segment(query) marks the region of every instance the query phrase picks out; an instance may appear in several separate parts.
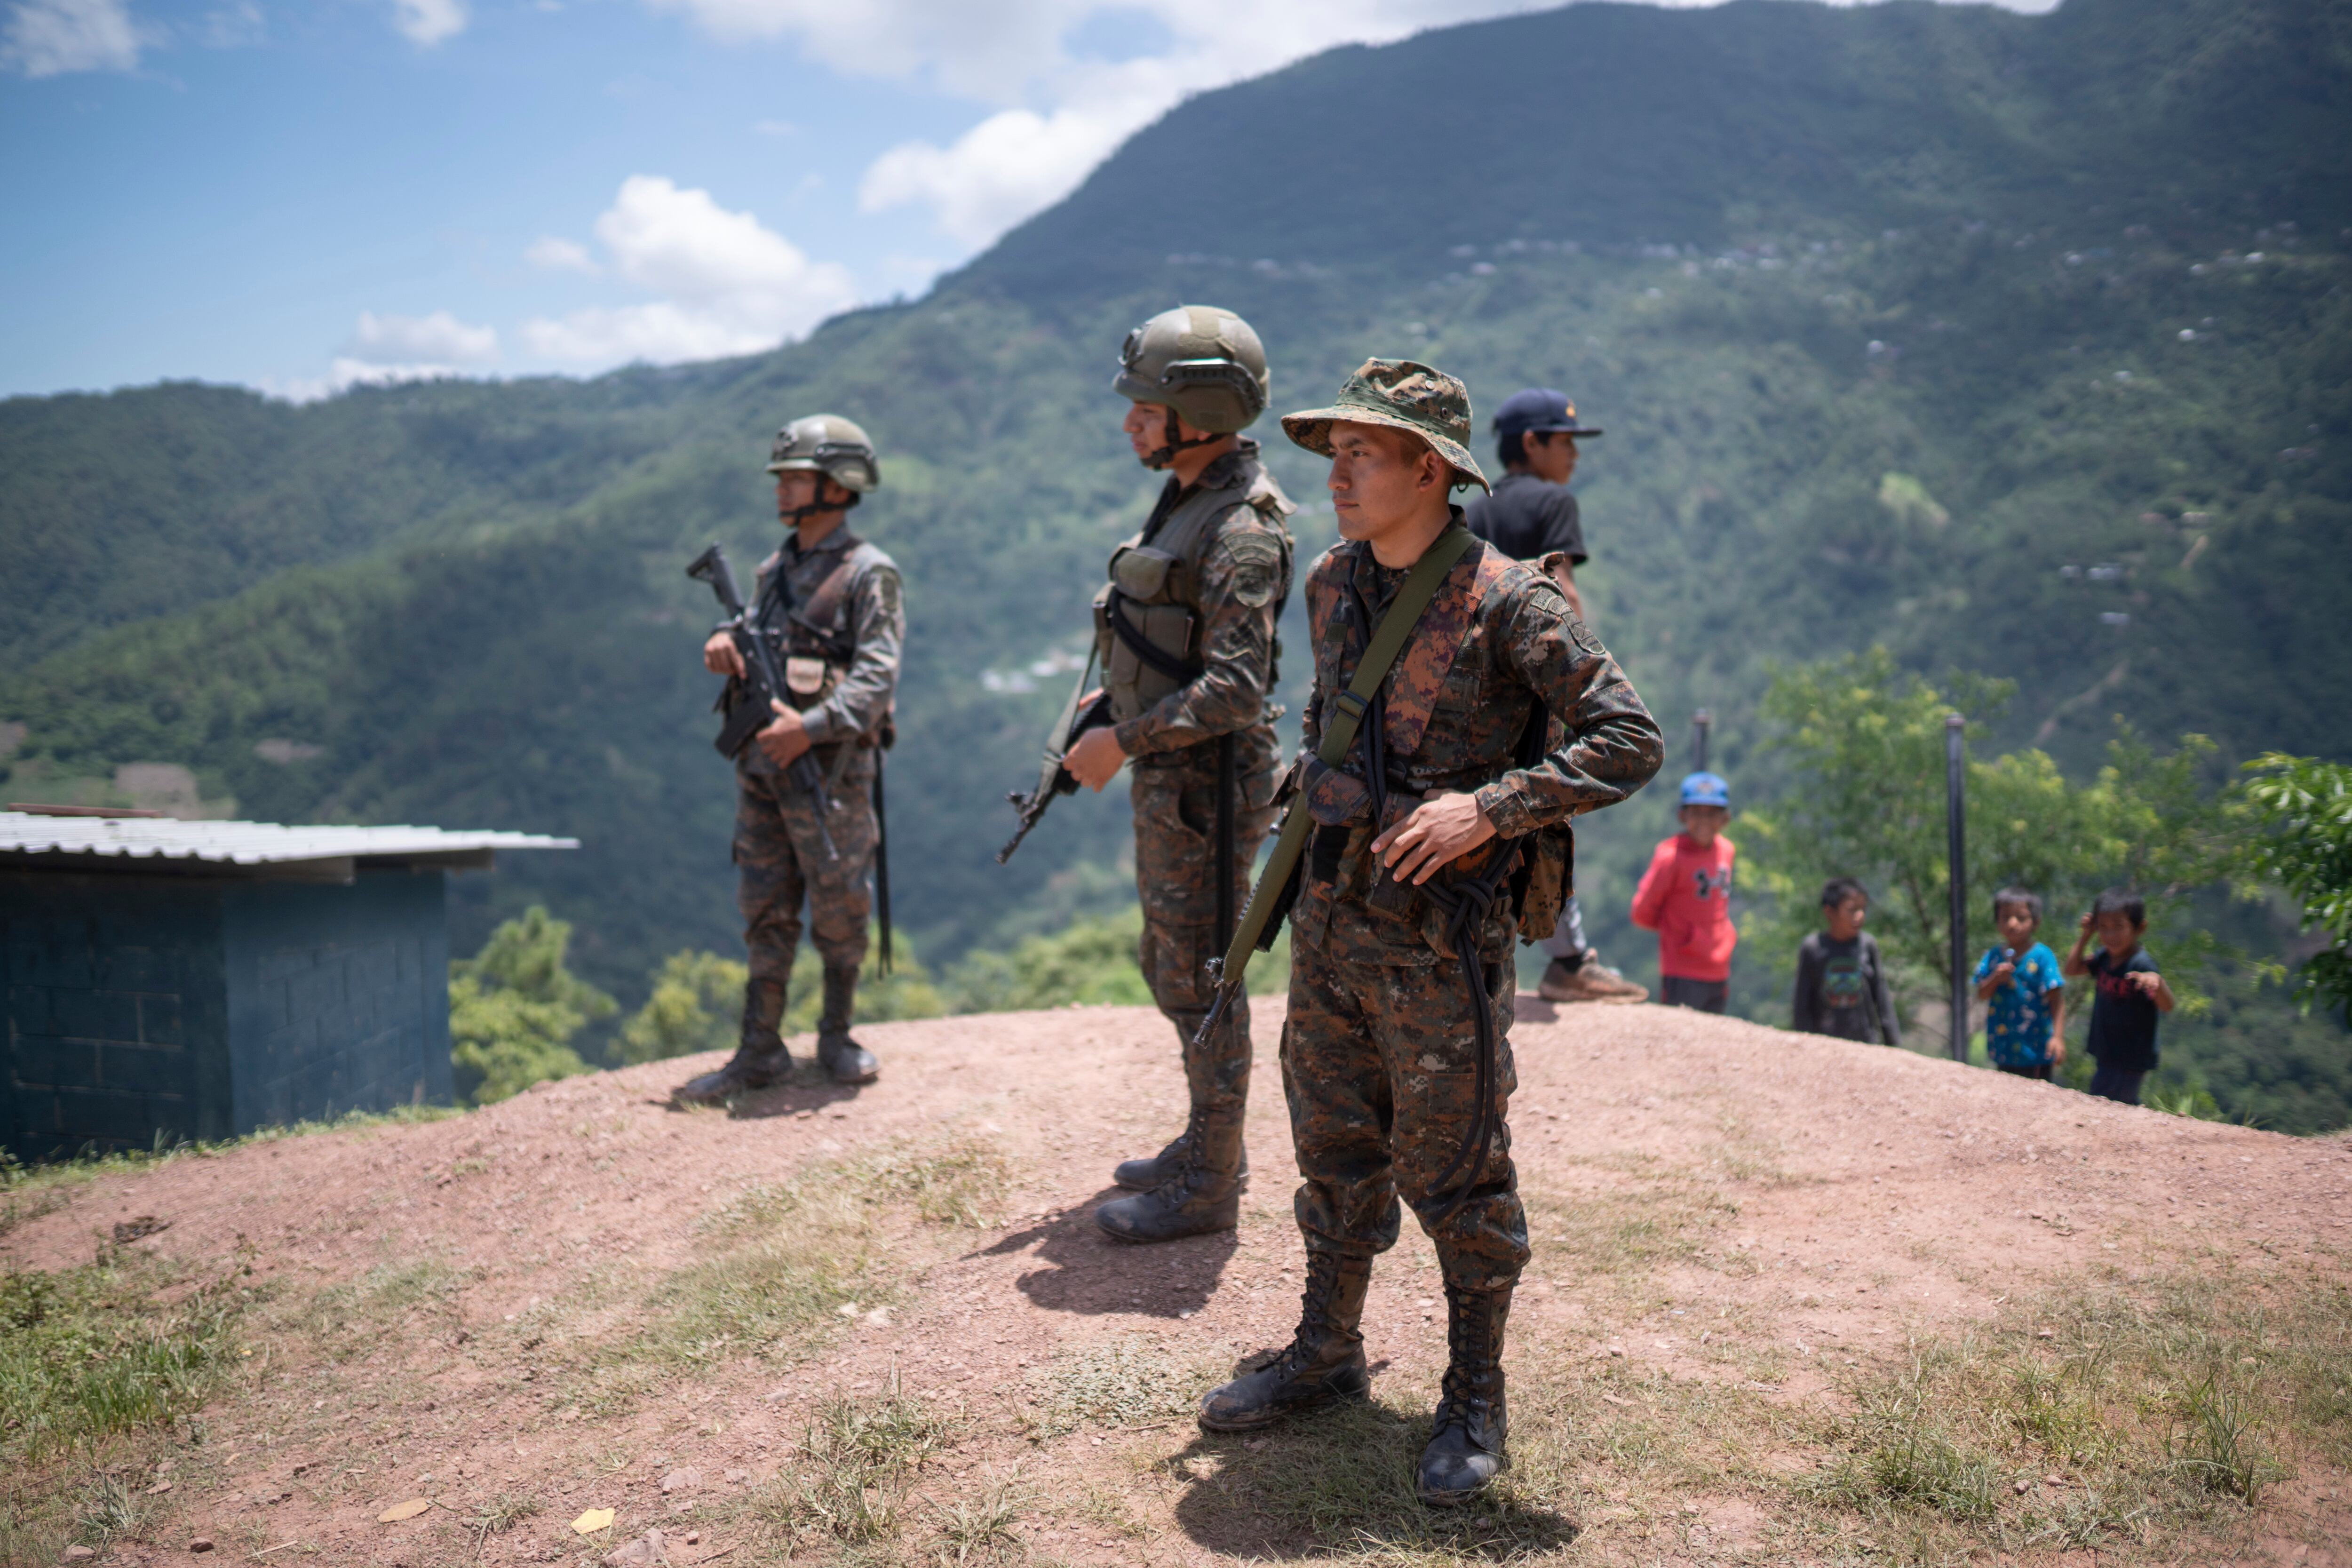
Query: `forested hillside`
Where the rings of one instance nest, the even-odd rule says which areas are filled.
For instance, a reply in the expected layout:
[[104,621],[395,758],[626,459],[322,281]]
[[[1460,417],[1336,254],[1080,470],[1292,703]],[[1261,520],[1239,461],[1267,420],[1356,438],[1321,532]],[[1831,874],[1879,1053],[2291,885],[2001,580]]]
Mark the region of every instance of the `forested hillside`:
[[[883,445],[886,485],[855,519],[904,564],[913,626],[889,789],[899,921],[937,958],[1122,901],[1119,801],[1065,801],[1007,869],[992,862],[1066,674],[1038,673],[1079,643],[1106,549],[1140,518],[1153,486],[1126,455],[1108,374],[1127,328],[1173,301],[1208,300],[1244,312],[1270,346],[1276,410],[1321,398],[1368,353],[1423,357],[1466,377],[1482,412],[1524,384],[1560,384],[1606,429],[1581,469],[1592,617],[1680,746],[1693,708],[1717,713],[1718,759],[1748,801],[1774,787],[1751,715],[1770,668],[1881,643],[1922,672],[1970,668],[2020,682],[2002,745],[2041,744],[2072,770],[2095,766],[2118,713],[2155,738],[2208,732],[2230,762],[2266,749],[2352,755],[2352,316],[2346,225],[2352,224],[2352,5],[2074,0],[2044,18],[1966,6],[1738,4],[1703,12],[1592,5],[1336,52],[1187,104],[1137,138],[1076,194],[915,304],[856,312],[772,355],[582,382],[443,383],[359,391],[300,409],[197,385],[0,403],[0,721],[7,798],[108,795],[123,763],[177,762],[245,816],[511,826],[577,834],[587,846],[467,883],[458,948],[532,900],[575,922],[581,970],[631,1001],[665,952],[734,944],[727,847],[731,796],[696,653],[711,605],[681,566],[716,537],[748,567],[774,540],[761,459],[776,424],[821,406],[859,418]],[[1668,805],[1656,791],[1586,831],[1579,870],[1611,957],[1639,960],[1622,910]],[[1307,543],[1328,542],[1318,464],[1261,428]]]

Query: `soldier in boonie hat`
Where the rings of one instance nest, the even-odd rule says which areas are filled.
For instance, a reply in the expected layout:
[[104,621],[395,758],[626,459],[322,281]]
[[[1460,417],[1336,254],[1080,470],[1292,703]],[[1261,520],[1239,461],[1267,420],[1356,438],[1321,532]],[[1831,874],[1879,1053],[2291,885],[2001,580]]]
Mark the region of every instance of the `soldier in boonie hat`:
[[[1294,941],[1281,1063],[1300,1184],[1292,1205],[1307,1256],[1299,1325],[1287,1349],[1205,1395],[1197,1420],[1209,1432],[1247,1432],[1370,1390],[1362,1318],[1374,1258],[1397,1241],[1403,1205],[1434,1242],[1446,1292],[1448,1365],[1413,1485],[1423,1502],[1454,1506],[1480,1494],[1507,1463],[1507,1409],[1501,1356],[1512,1294],[1530,1251],[1508,1133],[1514,939],[1547,933],[1565,887],[1570,819],[1624,799],[1650,780],[1664,756],[1659,729],[1613,661],[1573,615],[1556,583],[1470,535],[1452,490],[1487,483],[1470,450],[1471,404],[1462,383],[1419,362],[1372,358],[1349,377],[1332,404],[1284,417],[1291,439],[1330,458],[1329,488],[1344,539],[1309,569],[1305,595],[1315,672],[1292,810],[1307,814],[1285,842],[1298,858],[1258,893],[1287,900]],[[1373,631],[1402,616],[1402,641]]]
[[1491,488],[1466,444],[1472,434],[1471,405],[1465,384],[1454,377],[1414,361],[1371,358],[1349,377],[1331,406],[1286,415],[1281,421],[1286,433],[1296,444],[1327,457],[1332,454],[1330,428],[1334,423],[1363,424],[1397,429],[1419,437],[1456,471],[1456,487]]

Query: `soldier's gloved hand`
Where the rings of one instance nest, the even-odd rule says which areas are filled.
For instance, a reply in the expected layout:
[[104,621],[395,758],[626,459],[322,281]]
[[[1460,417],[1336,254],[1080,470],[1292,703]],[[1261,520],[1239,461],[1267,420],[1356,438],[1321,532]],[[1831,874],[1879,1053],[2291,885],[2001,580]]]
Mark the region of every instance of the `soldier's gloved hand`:
[[740,652],[729,632],[714,632],[703,647],[703,657],[706,668],[709,672],[740,678],[745,675],[745,668]]
[[1416,886],[1427,881],[1438,869],[1496,835],[1494,825],[1482,812],[1474,795],[1447,793],[1430,797],[1402,822],[1374,840],[1371,850],[1384,860],[1395,879]]
[[1112,728],[1101,727],[1087,731],[1065,755],[1063,764],[1075,779],[1096,793],[1100,793],[1114,777],[1128,758]]
[[755,745],[779,768],[788,766],[811,747],[801,713],[772,699],[772,705],[777,715],[776,719],[754,737]]

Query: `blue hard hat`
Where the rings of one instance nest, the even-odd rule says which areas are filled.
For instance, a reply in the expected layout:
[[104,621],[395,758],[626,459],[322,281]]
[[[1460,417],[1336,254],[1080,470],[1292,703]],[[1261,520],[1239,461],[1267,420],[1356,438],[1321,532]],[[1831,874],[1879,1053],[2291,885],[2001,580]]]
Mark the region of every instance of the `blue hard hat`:
[[1497,435],[1524,435],[1536,432],[1561,432],[1579,437],[1598,437],[1603,431],[1580,426],[1572,402],[1563,392],[1547,388],[1526,388],[1504,400],[1493,416],[1492,427]]
[[1680,786],[1680,801],[1683,805],[1701,805],[1730,807],[1728,783],[1721,776],[1710,772],[1697,772],[1685,776]]

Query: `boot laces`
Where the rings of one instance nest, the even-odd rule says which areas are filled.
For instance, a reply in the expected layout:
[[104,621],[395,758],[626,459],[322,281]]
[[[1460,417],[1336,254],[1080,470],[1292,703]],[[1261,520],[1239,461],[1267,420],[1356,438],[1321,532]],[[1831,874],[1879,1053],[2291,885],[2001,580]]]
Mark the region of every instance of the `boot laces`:
[[1331,1328],[1328,1320],[1331,1302],[1338,1290],[1339,1272],[1336,1259],[1326,1260],[1328,1255],[1310,1254],[1302,1297],[1301,1321],[1294,1338],[1272,1364],[1286,1378],[1297,1376],[1319,1358],[1319,1343],[1310,1342],[1309,1335],[1319,1330],[1327,1335]]

